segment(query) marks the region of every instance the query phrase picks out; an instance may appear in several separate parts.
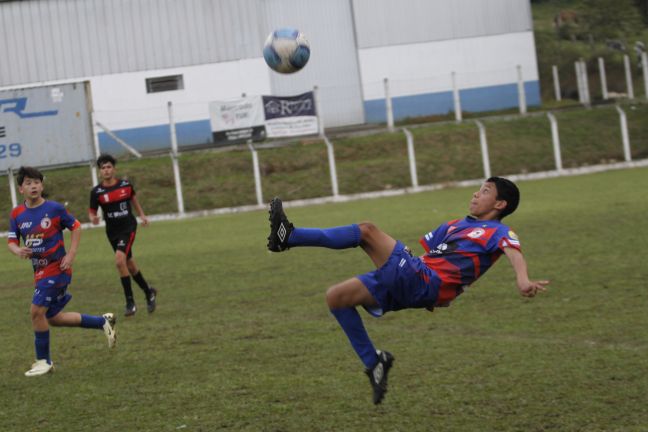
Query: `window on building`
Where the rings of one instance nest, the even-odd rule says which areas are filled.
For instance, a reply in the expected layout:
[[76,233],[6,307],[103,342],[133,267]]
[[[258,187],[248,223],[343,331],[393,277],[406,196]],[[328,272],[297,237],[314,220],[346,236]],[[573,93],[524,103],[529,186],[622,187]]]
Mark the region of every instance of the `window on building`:
[[183,75],[171,75],[173,76],[168,76],[149,78],[146,79],[146,83],[147,93],[152,93],[169,91],[180,90],[184,89],[183,79]]

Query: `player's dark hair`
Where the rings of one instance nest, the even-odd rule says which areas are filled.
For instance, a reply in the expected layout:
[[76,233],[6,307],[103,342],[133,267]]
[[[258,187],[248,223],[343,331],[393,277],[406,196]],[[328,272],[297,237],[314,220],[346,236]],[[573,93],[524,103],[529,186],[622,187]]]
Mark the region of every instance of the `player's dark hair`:
[[101,168],[102,165],[106,163],[111,163],[114,167],[117,163],[116,159],[111,155],[109,154],[101,154],[98,158],[96,163],[97,167]]
[[44,177],[42,173],[37,169],[33,167],[29,167],[21,166],[18,171],[17,178],[18,185],[22,185],[25,178],[37,179],[42,182]]
[[497,177],[490,177],[487,182],[495,184],[497,191],[497,199],[506,201],[507,203],[506,207],[501,212],[499,216],[500,220],[514,212],[518,207],[520,199],[520,193],[518,188],[515,183],[505,178]]

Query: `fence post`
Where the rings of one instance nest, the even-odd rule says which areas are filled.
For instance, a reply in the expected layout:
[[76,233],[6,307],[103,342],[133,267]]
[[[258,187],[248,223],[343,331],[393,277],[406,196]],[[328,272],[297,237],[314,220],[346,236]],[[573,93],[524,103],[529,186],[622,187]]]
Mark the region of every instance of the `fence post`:
[[519,108],[520,114],[526,114],[527,112],[526,94],[525,92],[524,83],[521,65],[517,65],[518,92],[518,96]]
[[451,75],[452,76],[453,98],[455,117],[456,122],[462,122],[462,110],[461,106],[460,93],[457,81],[456,73],[454,70]]
[[575,67],[575,72],[577,84],[578,93],[579,97],[579,102],[584,105],[584,94],[582,82],[581,65],[579,60],[574,63]]
[[324,137],[324,141],[326,145],[327,149],[331,181],[333,197],[337,198],[339,194],[338,181],[336,167],[335,157],[334,152],[334,148],[332,144],[327,137]]
[[556,170],[560,172],[563,170],[560,145],[558,125],[555,117],[552,112],[547,112],[547,115],[550,121],[551,127],[551,131],[553,147]]
[[172,102],[170,100],[167,105],[168,107],[168,111],[170,127],[170,133],[172,150],[170,156],[171,156],[173,169],[176,192],[178,209],[180,216],[184,216],[185,212],[181,181],[178,158],[178,149],[176,128],[174,119]]
[[641,53],[642,69],[644,81],[645,96],[648,100],[648,55],[645,51]]
[[411,132],[403,127],[403,132],[405,133],[407,141],[408,156],[410,172],[412,187],[415,189],[419,187],[417,172],[416,163],[414,144],[413,136]]
[[586,106],[590,107],[591,103],[591,98],[589,88],[588,76],[587,71],[587,66],[585,61],[581,59],[580,61],[581,65],[582,82],[584,98]]
[[552,71],[554,87],[555,97],[556,101],[561,101],[561,93],[559,79],[558,69],[556,65],[552,65]]
[[619,114],[620,118],[620,123],[622,139],[624,158],[626,162],[630,162],[631,160],[630,144],[627,123],[627,118],[625,112],[621,109],[619,105],[616,105],[616,108]]
[[490,178],[491,176],[490,160],[489,157],[487,140],[485,127],[480,121],[476,120],[475,122],[479,129],[480,144],[484,171],[485,178]]
[[384,81],[384,87],[386,106],[386,112],[388,131],[393,132],[394,130],[394,119],[392,101],[389,86],[389,82],[388,78],[384,78],[383,83]]
[[8,175],[9,185],[12,203],[12,208],[14,208],[18,205],[17,203],[16,186],[15,182],[14,175],[12,168],[8,168]]
[[627,54],[625,55],[624,56],[624,63],[626,83],[627,90],[627,94],[629,99],[634,99],[634,94],[632,78],[631,73],[631,69],[629,56]]
[[257,203],[261,207],[264,203],[262,192],[261,178],[259,161],[257,152],[253,145],[251,140],[247,140],[247,145],[252,154],[255,188]]
[[315,102],[315,106],[317,115],[319,132],[319,137],[324,138],[325,137],[324,122],[322,114],[321,104],[318,86],[313,86],[313,94]]
[[601,83],[602,96],[604,100],[608,100],[609,97],[607,84],[605,66],[604,59],[601,57],[599,57],[598,60],[599,71]]

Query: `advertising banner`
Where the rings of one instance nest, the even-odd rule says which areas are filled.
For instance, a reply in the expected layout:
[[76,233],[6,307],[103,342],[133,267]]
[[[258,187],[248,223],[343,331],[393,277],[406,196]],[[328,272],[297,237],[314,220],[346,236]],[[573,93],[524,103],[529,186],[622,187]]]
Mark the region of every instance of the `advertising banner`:
[[252,96],[234,100],[224,101],[217,101],[211,102],[209,106],[211,127],[214,143],[224,145],[245,142],[249,140],[258,141],[265,139],[264,115],[261,96]]
[[265,116],[266,133],[268,137],[274,137],[295,136],[317,134],[319,130],[315,107],[315,102],[313,92],[308,92],[297,96],[287,97],[263,96],[263,105]]

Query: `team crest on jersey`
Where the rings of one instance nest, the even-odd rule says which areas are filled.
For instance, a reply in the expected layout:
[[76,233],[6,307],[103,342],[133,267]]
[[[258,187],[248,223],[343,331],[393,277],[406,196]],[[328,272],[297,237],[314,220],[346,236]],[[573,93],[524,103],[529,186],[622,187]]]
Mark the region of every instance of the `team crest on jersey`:
[[479,238],[485,234],[485,230],[481,228],[477,228],[468,233],[468,237],[475,239]]
[[50,218],[46,216],[41,220],[40,225],[42,229],[47,229],[51,227],[52,222]]

